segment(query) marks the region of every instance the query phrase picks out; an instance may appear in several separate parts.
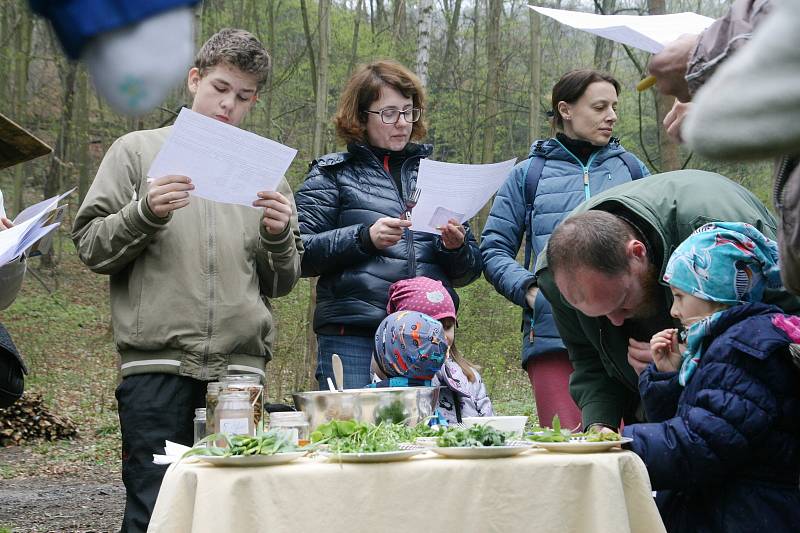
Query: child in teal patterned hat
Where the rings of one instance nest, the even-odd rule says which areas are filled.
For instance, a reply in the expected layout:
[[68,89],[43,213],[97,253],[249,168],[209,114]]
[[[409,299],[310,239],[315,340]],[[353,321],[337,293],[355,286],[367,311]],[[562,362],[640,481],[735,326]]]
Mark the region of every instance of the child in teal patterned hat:
[[377,387],[419,386],[431,386],[432,379],[444,363],[449,348],[442,323],[423,313],[412,311],[399,311],[388,316],[380,323],[375,335],[375,350],[372,363],[373,370],[381,381],[370,386]]
[[791,351],[800,338],[800,319],[783,314],[779,307],[762,303],[765,290],[780,286],[776,243],[748,224],[721,222],[704,225],[679,245],[670,258],[663,278],[670,286],[674,298],[671,313],[685,327],[685,346],[679,346],[677,330],[669,329],[656,334],[651,341],[652,363],[640,373],[638,385],[646,422],[624,426],[621,435],[632,440],[624,445],[642,458],[646,468],[668,533],[696,532],[719,533],[762,531],[796,531],[800,520],[800,489],[797,482],[800,470],[800,375],[792,362]]
[[749,302],[761,302],[766,288],[781,287],[777,245],[751,225],[745,223],[719,222],[704,225],[678,246],[669,259],[663,279],[669,284],[674,298],[671,313],[684,326],[685,347],[679,350],[678,333],[675,328],[658,332],[651,341],[651,349],[656,366],[661,370],[680,367],[679,382],[684,386],[696,368],[701,357],[710,331],[723,311],[732,306]]

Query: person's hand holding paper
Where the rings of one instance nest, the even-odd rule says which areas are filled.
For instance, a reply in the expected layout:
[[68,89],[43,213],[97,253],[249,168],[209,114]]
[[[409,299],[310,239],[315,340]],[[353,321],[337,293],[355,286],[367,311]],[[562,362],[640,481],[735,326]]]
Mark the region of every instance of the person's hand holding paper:
[[[254,207],[264,207],[253,203],[261,198],[258,193],[276,190],[296,154],[296,150],[229,124],[221,122],[184,108],[180,113],[171,133],[150,168],[147,174],[152,183],[170,176],[183,176],[189,179],[193,189],[176,187],[168,192],[186,192],[191,189],[191,194],[214,201]],[[175,197],[171,201],[184,199]],[[169,183],[178,183],[173,179]],[[149,199],[148,204],[153,209]]]
[[147,196],[147,204],[153,214],[160,218],[166,218],[170,212],[186,206],[190,203],[189,192],[194,189],[190,177],[175,175],[168,175],[153,180],[150,184]]
[[282,194],[276,191],[260,191],[258,194],[258,199],[253,202],[252,206],[264,209],[262,221],[268,233],[274,235],[278,235],[283,232],[289,223],[292,213],[291,205],[288,199]]
[[499,188],[516,162],[516,159],[503,162],[483,165],[455,164],[423,159],[420,163],[416,187],[422,190],[419,200],[412,212],[413,231],[441,234],[444,246],[450,250],[462,246],[465,232],[461,225],[479,211]]

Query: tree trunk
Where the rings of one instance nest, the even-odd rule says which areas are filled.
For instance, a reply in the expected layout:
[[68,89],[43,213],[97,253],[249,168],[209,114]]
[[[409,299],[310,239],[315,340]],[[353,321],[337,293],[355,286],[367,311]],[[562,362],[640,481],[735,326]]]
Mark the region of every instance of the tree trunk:
[[[484,142],[482,156],[482,163],[489,163],[494,162],[494,154],[500,81],[500,20],[502,12],[502,0],[489,0],[488,4],[487,21],[487,73],[486,84],[487,92],[484,119]],[[475,232],[480,233],[491,208],[491,202],[488,202],[479,212],[474,223]]]
[[315,93],[316,98],[315,124],[312,150],[314,157],[322,155],[324,148],[324,138],[325,128],[328,118],[327,102],[328,84],[328,75],[330,56],[329,48],[330,38],[330,14],[331,0],[319,0],[318,21],[319,48],[318,53],[318,69],[316,78],[317,86]]
[[354,16],[354,23],[353,36],[351,48],[350,61],[348,67],[347,74],[349,75],[353,73],[358,56],[358,44],[360,25],[364,4],[364,0],[358,0]]
[[[602,37],[595,37],[594,64],[595,69],[609,72],[611,68],[611,63],[613,52],[613,41]],[[601,4],[596,0],[595,3],[595,12],[601,14],[612,14],[615,8],[616,0],[602,0]]]
[[428,86],[428,67],[430,51],[433,11],[433,0],[421,0],[419,8],[419,30],[417,60],[417,73],[424,88]]
[[274,2],[268,0],[267,7],[267,27],[269,52],[272,57],[272,67],[269,71],[265,87],[264,108],[264,133],[266,137],[271,138],[272,134],[272,112],[274,91],[273,82],[275,78],[276,60],[275,62],[276,54],[275,25],[275,13]]
[[[27,121],[26,116],[29,108],[27,104],[28,98],[27,89],[30,63],[33,22],[27,9],[27,5],[22,4],[19,13],[20,21],[16,31],[16,36],[17,53],[14,60],[15,76],[14,98],[12,107],[15,113],[15,120],[24,125]],[[16,165],[14,180],[13,209],[15,216],[23,209],[24,200],[25,165]]]
[[317,88],[318,84],[317,77],[317,73],[314,48],[312,36],[310,30],[306,0],[300,0],[300,4],[303,23],[304,34],[306,39],[308,53],[310,66],[311,83],[315,99],[317,96]]
[[[325,128],[328,118],[327,102],[328,86],[329,51],[330,33],[330,14],[331,0],[319,0],[319,49],[318,63],[319,67],[317,79],[315,123],[312,152],[315,157],[321,155],[324,150],[324,138]],[[310,282],[310,294],[307,315],[308,319],[306,333],[306,352],[307,368],[312,377],[316,362],[317,346],[316,337],[313,328],[313,318],[316,306],[316,289],[317,279],[313,278]]]
[[406,33],[406,9],[405,0],[393,0],[393,14],[392,25],[393,45],[394,55],[399,58],[402,57],[402,45],[405,39]]
[[529,139],[534,140],[539,138],[541,133],[541,115],[540,110],[541,88],[541,19],[538,13],[529,9],[530,31],[530,56],[529,60],[530,78],[530,85],[529,89],[530,101],[530,107],[528,124],[529,128]]
[[90,121],[89,94],[89,86],[88,73],[85,68],[81,68],[78,77],[78,107],[76,111],[76,143],[78,151],[78,185],[79,205],[83,200],[88,190],[90,182],[89,121]]
[[[662,125],[664,118],[671,108],[674,101],[673,97],[661,94],[654,91],[655,97],[655,102],[657,122],[658,126],[657,131],[659,150],[659,172],[664,172],[679,169],[680,165],[678,151],[678,145],[672,141],[663,129]],[[648,0],[648,10],[650,15],[658,15],[666,13],[665,4],[665,0]]]
[[458,31],[459,20],[462,0],[455,0],[452,14],[448,26],[445,49],[443,59],[443,66],[447,71],[448,73],[455,72],[455,65],[453,64],[452,57],[454,53],[456,36]]
[[487,54],[486,101],[484,117],[484,142],[482,154],[482,163],[494,162],[494,150],[500,81],[500,19],[502,11],[502,0],[489,0],[487,16]]

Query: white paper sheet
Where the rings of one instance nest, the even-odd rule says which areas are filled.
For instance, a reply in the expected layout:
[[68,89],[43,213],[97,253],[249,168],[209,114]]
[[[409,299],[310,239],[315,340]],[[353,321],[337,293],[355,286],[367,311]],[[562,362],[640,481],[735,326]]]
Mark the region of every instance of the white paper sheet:
[[59,202],[64,199],[77,189],[73,188],[62,194],[42,201],[28,207],[19,213],[13,222],[16,225],[47,212],[54,210]]
[[168,175],[184,175],[190,177],[195,187],[191,194],[215,201],[250,206],[260,191],[274,191],[285,174],[296,154],[297,150],[231,125],[216,120],[185,108],[181,110],[170,135],[152,164],[147,174],[151,180]]
[[462,223],[475,215],[501,186],[516,163],[516,159],[498,163],[480,165],[447,163],[423,158],[420,163],[416,187],[421,191],[417,205],[412,209],[412,231],[441,234],[437,227],[446,224],[449,218],[456,218]]
[[14,220],[14,226],[8,230],[0,231],[0,266],[4,265],[19,258],[23,253],[35,244],[52,233],[60,224],[59,212],[63,218],[63,210],[59,211],[58,202],[65,198],[75,190],[74,188],[69,191],[38,203],[23,210]]
[[660,52],[665,45],[685,34],[697,35],[713,23],[714,19],[690,12],[675,14],[642,16],[628,15],[602,15],[591,13],[546,8],[529,5],[530,8],[563,24],[652,53]]
[[4,207],[4,199],[3,194],[1,189],[0,191],[0,218],[6,218],[6,213]]

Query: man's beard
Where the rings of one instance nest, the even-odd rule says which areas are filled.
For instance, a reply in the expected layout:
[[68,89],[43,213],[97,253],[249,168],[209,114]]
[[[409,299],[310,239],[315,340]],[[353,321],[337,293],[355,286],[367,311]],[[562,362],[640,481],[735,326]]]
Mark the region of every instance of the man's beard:
[[644,320],[649,319],[657,315],[662,311],[665,304],[664,297],[664,291],[658,281],[659,269],[649,261],[647,268],[638,278],[639,283],[641,287],[642,301],[638,308],[634,312],[630,319],[635,320]]

